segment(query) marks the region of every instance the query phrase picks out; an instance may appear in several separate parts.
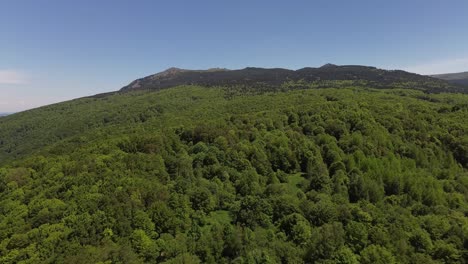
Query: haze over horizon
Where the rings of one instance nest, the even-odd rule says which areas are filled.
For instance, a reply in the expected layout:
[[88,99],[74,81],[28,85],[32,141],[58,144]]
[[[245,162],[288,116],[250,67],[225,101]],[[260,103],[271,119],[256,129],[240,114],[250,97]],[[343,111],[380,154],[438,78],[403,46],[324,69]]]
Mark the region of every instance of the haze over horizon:
[[49,1],[42,3],[31,1],[3,1],[0,11],[0,30],[5,41],[0,42],[0,112],[16,112],[52,103],[104,92],[115,91],[135,79],[152,74],[173,66],[190,69],[204,69],[216,67],[235,69],[251,66],[268,68],[277,67],[295,69],[306,67],[318,67],[327,63],[342,65],[353,64],[374,66],[385,69],[401,69],[421,74],[436,74],[468,71],[468,34],[464,34],[468,20],[465,13],[468,8],[468,2],[462,0],[446,1],[394,1],[383,3],[368,0],[356,2],[332,1],[290,1],[286,3],[273,3],[269,1],[238,1],[230,3],[215,1],[182,1],[158,3],[151,1]]

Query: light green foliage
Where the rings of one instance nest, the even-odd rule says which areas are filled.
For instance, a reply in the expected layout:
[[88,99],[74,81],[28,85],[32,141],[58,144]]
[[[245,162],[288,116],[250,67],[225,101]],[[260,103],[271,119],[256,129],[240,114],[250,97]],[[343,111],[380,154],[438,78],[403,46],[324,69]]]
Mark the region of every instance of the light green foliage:
[[0,263],[351,263],[467,263],[468,211],[468,96],[459,94],[425,94],[420,91],[403,89],[381,90],[358,87],[349,87],[350,83],[330,82],[335,88],[304,90],[300,82],[284,84],[290,91],[247,93],[193,86],[177,87],[157,92],[143,91],[80,99],[0,118]]
[[380,246],[374,245],[370,245],[370,246],[364,249],[361,253],[361,257],[360,259],[362,264],[392,264],[396,263],[395,259],[392,255],[387,249]]

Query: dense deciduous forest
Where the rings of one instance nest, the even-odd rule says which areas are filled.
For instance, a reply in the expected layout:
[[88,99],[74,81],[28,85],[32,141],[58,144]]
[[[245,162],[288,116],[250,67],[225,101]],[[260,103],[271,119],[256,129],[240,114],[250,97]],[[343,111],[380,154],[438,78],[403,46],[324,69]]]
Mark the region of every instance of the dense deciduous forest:
[[0,263],[338,263],[465,263],[468,258],[468,95],[443,93],[430,94],[408,89],[374,89],[359,87],[301,89],[292,84],[285,91],[249,93],[227,88],[182,86],[156,92],[141,91],[80,99],[0,118]]

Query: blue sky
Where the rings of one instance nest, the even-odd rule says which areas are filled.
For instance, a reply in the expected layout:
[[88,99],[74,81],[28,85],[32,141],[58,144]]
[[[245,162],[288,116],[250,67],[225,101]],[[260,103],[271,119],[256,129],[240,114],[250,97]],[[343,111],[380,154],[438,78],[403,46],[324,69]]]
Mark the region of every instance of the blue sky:
[[308,66],[319,66],[326,63],[370,65],[390,69],[403,69],[423,74],[468,71],[468,0],[398,0],[386,1],[372,0],[264,1],[202,1],[165,1],[29,0],[0,0],[0,112],[13,112],[83,96],[116,90],[133,80],[174,66],[182,68],[199,69],[215,67],[242,68],[247,66],[297,68]]

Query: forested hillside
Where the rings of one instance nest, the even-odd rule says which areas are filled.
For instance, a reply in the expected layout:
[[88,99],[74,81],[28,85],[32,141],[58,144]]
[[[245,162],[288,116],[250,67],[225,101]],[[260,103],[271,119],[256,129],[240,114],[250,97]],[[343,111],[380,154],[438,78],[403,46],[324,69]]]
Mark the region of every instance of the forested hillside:
[[418,90],[358,87],[347,81],[329,83],[341,88],[320,88],[307,84],[306,90],[300,81],[290,81],[274,91],[253,92],[242,87],[205,87],[190,85],[155,91],[135,91],[78,99],[0,118],[0,263],[368,263],[466,263],[468,258],[468,95],[451,93],[428,94]]
[[341,65],[327,64],[317,68],[308,67],[296,70],[277,68],[263,68],[249,67],[237,70],[230,70],[217,68],[205,70],[190,70],[175,68],[171,68],[159,73],[135,80],[120,90],[123,91],[146,90],[159,90],[182,85],[198,85],[211,87],[217,86],[241,88],[248,91],[273,91],[284,90],[286,83],[299,88],[320,88],[348,86],[365,86],[375,88],[408,88],[420,90],[429,93],[453,92],[468,93],[468,85],[461,83],[453,83],[445,80],[399,70],[386,70],[373,67],[357,65]]

